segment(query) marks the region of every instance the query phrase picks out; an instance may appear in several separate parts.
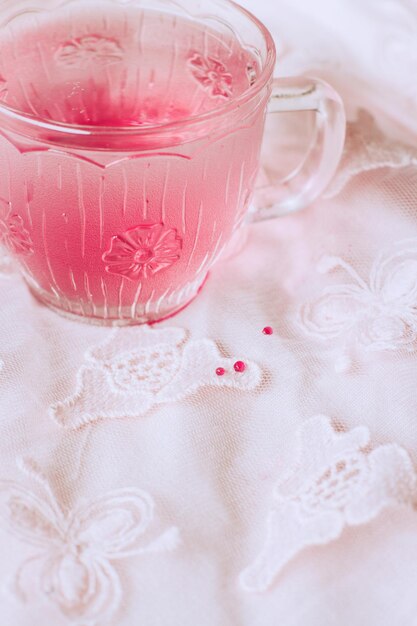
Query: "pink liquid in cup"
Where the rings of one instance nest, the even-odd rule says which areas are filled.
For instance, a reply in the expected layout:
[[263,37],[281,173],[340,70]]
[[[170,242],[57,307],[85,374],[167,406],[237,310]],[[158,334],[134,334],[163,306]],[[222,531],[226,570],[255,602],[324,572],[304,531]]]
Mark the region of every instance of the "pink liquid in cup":
[[[157,321],[179,310],[196,296],[212,265],[217,261],[244,219],[249,204],[258,167],[268,85],[256,95],[257,100],[220,115],[257,80],[259,68],[255,55],[241,44],[230,29],[217,30],[189,17],[103,2],[93,5],[74,3],[63,8],[18,16],[0,32],[0,97],[5,105],[43,121],[29,130],[11,116],[0,122],[0,238],[18,258],[25,278],[39,299],[60,311],[92,321],[126,324]],[[55,123],[74,126],[72,132],[65,126],[61,134]],[[191,122],[186,119],[198,115],[198,121]]]

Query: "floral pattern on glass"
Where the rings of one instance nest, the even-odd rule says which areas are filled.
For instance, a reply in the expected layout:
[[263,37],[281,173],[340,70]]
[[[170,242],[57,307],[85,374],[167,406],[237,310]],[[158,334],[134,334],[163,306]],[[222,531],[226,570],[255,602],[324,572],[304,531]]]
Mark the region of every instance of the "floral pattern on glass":
[[266,591],[285,566],[300,552],[309,546],[324,545],[339,538],[345,527],[363,525],[374,519],[387,507],[412,506],[417,495],[417,483],[415,470],[407,452],[397,444],[386,444],[372,449],[370,445],[370,433],[366,427],[358,427],[346,432],[333,427],[331,419],[326,416],[316,416],[304,423],[298,433],[298,445],[293,466],[277,485],[273,494],[274,503],[267,518],[267,536],[263,547],[253,563],[240,575],[240,583],[245,591],[256,592]]
[[74,623],[92,626],[107,622],[118,610],[123,594],[122,583],[113,562],[143,554],[162,552],[175,549],[179,541],[178,528],[171,527],[155,538],[144,542],[143,537],[149,530],[154,520],[154,501],[147,493],[136,488],[128,488],[110,492],[93,500],[80,502],[72,508],[63,507],[56,497],[46,477],[31,459],[20,462],[21,469],[36,483],[36,489],[30,489],[17,483],[0,481],[0,521],[6,530],[34,549],[16,572],[12,585],[12,591],[24,602],[34,591],[46,601],[55,605],[67,619]]
[[333,346],[335,342],[339,353],[334,364],[337,371],[347,371],[352,363],[352,351],[370,352],[403,350],[414,352],[417,347],[417,239],[399,241],[389,251],[379,255],[371,268],[369,280],[365,281],[352,266],[339,257],[331,256],[322,257],[317,270],[324,275],[334,271],[343,271],[350,281],[326,286],[319,296],[304,305],[301,310],[300,323],[304,332],[315,339],[328,342]]
[[17,255],[28,256],[32,254],[34,250],[30,233],[26,228],[23,218],[19,215],[13,212],[10,203],[0,199],[0,242],[11,252]]
[[[182,400],[200,388],[210,386],[218,388],[223,387],[246,391],[254,389],[259,385],[262,375],[260,368],[253,362],[245,359],[246,367],[244,373],[236,373],[232,367],[236,359],[222,357],[215,343],[207,339],[189,340],[185,331],[177,328],[149,328],[145,327],[118,329],[100,345],[88,351],[86,355],[86,363],[78,372],[75,394],[51,407],[51,417],[65,428],[76,429],[86,424],[106,419],[137,418],[145,414],[154,406]],[[225,375],[220,377],[215,373],[218,368],[225,369]]]
[[86,35],[66,42],[60,46],[56,53],[56,61],[60,64],[71,67],[80,67],[85,66],[91,63],[97,63],[105,65],[121,61],[124,56],[124,52],[117,40],[96,35]]
[[221,97],[227,99],[233,95],[233,77],[227,70],[224,64],[219,60],[210,56],[205,57],[196,52],[188,61],[188,65],[192,75],[197,82],[213,97]]
[[182,240],[178,235],[176,229],[166,227],[161,223],[156,224],[143,224],[130,229],[124,233],[113,237],[111,241],[110,249],[102,256],[108,273],[123,276],[133,281],[150,276],[170,267],[180,259],[182,247]]

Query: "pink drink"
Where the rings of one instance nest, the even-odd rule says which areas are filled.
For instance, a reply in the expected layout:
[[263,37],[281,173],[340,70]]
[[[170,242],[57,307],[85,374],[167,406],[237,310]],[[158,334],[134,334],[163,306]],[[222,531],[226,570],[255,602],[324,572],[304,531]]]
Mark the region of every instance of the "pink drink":
[[[74,3],[51,12],[44,11],[15,18],[0,35],[0,97],[7,106],[44,121],[29,132],[11,116],[0,127],[0,238],[19,258],[25,278],[38,298],[59,310],[89,319],[130,323],[159,320],[182,308],[196,295],[213,263],[219,258],[247,212],[257,171],[268,86],[256,95],[256,100],[231,107],[258,78],[258,61],[226,27],[210,27],[190,18],[103,1],[99,4]],[[62,132],[46,120],[66,124]],[[198,120],[187,122],[187,118],[199,115]]]

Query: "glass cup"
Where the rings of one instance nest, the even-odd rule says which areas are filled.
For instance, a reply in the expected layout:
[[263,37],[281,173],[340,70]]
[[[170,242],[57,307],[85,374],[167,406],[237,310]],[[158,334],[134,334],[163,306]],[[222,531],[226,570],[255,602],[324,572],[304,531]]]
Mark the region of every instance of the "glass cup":
[[[99,1],[5,0],[1,8],[0,48],[0,238],[16,259],[33,294],[43,303],[61,313],[91,323],[115,325],[154,323],[177,313],[195,298],[215,263],[224,262],[224,252],[245,223],[277,217],[301,209],[318,197],[332,178],[342,153],[346,121],[341,99],[329,85],[311,78],[272,79],[277,54],[270,33],[253,15],[229,0],[103,0]],[[264,185],[258,195],[264,204],[255,209],[252,201],[257,181],[266,113],[285,112],[311,111],[315,113],[315,138],[300,166],[285,181]]]

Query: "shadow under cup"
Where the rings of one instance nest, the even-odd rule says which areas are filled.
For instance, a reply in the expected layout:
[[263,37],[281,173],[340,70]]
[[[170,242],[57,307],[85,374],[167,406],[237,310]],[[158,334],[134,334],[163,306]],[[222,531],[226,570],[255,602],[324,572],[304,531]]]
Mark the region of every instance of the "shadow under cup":
[[25,279],[39,300],[60,312],[91,322],[124,325],[159,321],[179,311],[197,295],[214,263],[218,262],[236,232],[245,220],[255,184],[275,56],[272,38],[256,19],[228,1],[127,1],[74,2],[40,2],[37,10],[25,11],[27,2],[4,3],[0,33],[0,238],[18,260]]

